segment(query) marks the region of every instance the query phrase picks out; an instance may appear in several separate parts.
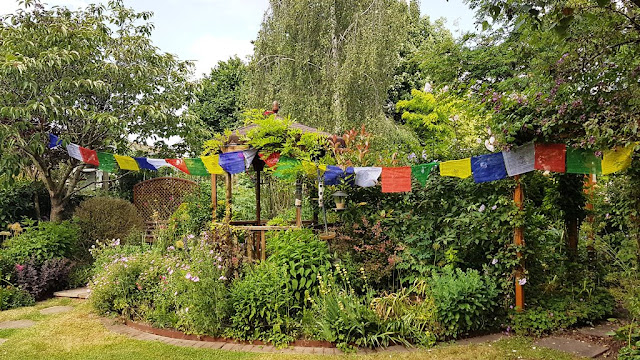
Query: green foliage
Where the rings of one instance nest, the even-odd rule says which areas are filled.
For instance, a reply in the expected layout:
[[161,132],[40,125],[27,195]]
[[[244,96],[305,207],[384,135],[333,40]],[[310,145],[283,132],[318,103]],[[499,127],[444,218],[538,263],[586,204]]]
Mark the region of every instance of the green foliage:
[[498,290],[494,280],[480,274],[475,270],[469,270],[465,272],[459,269],[454,270],[446,269],[441,273],[435,273],[428,281],[430,295],[433,297],[437,311],[437,318],[442,328],[442,334],[447,337],[456,337],[465,333],[481,329],[488,325],[494,316],[494,311],[497,306],[497,300]]
[[188,195],[183,202],[170,218],[168,223],[168,227],[175,230],[176,234],[183,235],[194,234],[198,234],[205,229],[207,225],[212,219],[211,196],[211,186],[210,182],[201,182],[194,193]]
[[84,201],[79,205],[74,214],[74,221],[78,226],[80,230],[79,234],[83,244],[87,247],[97,241],[107,241],[113,239],[119,239],[123,240],[129,236],[129,234],[141,231],[144,227],[142,218],[138,215],[136,207],[128,201],[121,199],[111,197],[97,196]]
[[624,341],[628,344],[620,349],[618,353],[618,359],[623,360],[631,360],[636,359],[640,357],[640,328],[636,322],[631,322],[633,323],[620,327],[615,333],[615,338],[620,341]]
[[318,275],[324,275],[330,268],[330,258],[327,243],[321,240],[309,230],[290,230],[285,232],[277,232],[268,240],[267,250],[270,254],[268,261],[275,263],[278,267],[284,269],[288,283],[287,287],[292,293],[294,300],[298,307],[303,307],[311,298],[317,294],[318,280]]
[[8,286],[10,287],[0,287],[0,311],[2,311],[25,306],[31,306],[35,304],[34,297],[26,291],[20,289],[16,287]]
[[48,195],[42,182],[38,181],[31,181],[27,179],[21,179],[11,183],[5,182],[0,178],[0,231],[6,230],[8,224],[19,222],[25,217],[30,219],[37,220],[37,213],[34,200],[38,200],[41,211],[45,213],[48,211]]

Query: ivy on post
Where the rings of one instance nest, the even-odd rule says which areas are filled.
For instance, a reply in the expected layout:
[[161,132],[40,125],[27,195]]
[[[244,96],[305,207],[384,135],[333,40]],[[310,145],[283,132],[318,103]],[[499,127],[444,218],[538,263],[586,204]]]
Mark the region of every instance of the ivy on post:
[[[520,264],[520,268],[517,270],[515,280],[516,306],[516,310],[520,312],[524,310],[524,291],[523,287],[524,283],[522,276],[524,269],[524,262],[522,259],[522,253],[518,250],[517,256],[521,259]],[[520,175],[516,175],[514,178],[516,182],[516,187],[514,193],[514,202],[520,212],[525,208],[523,203],[524,199],[520,178]],[[522,224],[518,224],[515,228],[514,233],[514,242],[516,246],[524,246],[524,230]]]

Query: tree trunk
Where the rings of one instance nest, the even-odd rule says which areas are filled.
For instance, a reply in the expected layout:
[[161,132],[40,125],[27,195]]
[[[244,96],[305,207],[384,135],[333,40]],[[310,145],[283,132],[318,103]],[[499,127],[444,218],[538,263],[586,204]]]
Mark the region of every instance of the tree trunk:
[[65,202],[62,200],[60,196],[52,194],[50,198],[51,198],[51,205],[50,216],[49,220],[55,222],[59,222],[63,220],[62,217],[65,206]]
[[41,211],[39,201],[39,197],[37,192],[35,192],[33,197],[35,213],[36,213],[36,219],[39,220],[41,219]]
[[579,232],[579,222],[577,218],[569,218],[565,220],[565,224],[567,232],[567,243],[570,256],[576,257],[577,255],[578,244]]

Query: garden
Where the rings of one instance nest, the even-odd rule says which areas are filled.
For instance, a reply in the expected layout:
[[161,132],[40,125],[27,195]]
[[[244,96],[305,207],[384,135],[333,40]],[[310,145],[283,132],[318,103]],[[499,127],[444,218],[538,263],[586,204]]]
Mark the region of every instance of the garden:
[[[191,349],[172,350],[172,346],[111,337],[99,319],[224,342],[275,346],[276,350],[315,344],[349,354],[388,348],[419,349],[402,357],[469,358],[572,358],[566,354],[537,348],[537,340],[552,336],[570,338],[578,328],[615,324],[606,342],[608,355],[630,360],[640,356],[640,250],[638,132],[638,6],[635,2],[579,1],[504,2],[484,0],[467,1],[483,30],[456,39],[441,23],[420,15],[417,1],[357,1],[353,9],[316,0],[315,6],[273,1],[254,43],[254,53],[247,63],[236,58],[221,62],[202,79],[191,79],[191,64],[161,51],[150,42],[151,13],[139,13],[116,1],[75,11],[27,0],[24,9],[0,18],[0,262],[0,321],[26,319],[40,321],[32,330],[0,330],[0,336],[29,357],[70,358],[139,356],[150,359],[175,350],[170,358],[260,357],[256,354]],[[497,333],[507,337],[493,345],[456,346],[451,342]],[[51,299],[57,291],[88,287],[88,300]],[[72,305],[71,313],[48,319],[38,312],[50,305]],[[41,342],[55,328],[64,346]],[[82,318],[84,334],[70,330]],[[93,340],[83,349],[74,338]]]

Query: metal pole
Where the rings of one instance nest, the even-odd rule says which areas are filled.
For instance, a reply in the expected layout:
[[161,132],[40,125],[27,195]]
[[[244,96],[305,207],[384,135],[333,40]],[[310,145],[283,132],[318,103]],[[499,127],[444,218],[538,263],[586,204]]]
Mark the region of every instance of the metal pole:
[[[517,271],[515,281],[516,309],[519,313],[524,310],[524,292],[523,285],[520,284],[524,270],[524,263],[521,252],[519,250],[517,256],[520,260],[520,267]],[[514,201],[519,210],[522,211],[524,207],[523,203],[524,199],[521,182],[520,181],[520,175],[515,175],[516,187],[514,193]],[[514,235],[514,242],[516,246],[524,246],[524,230],[522,225],[515,228]]]

